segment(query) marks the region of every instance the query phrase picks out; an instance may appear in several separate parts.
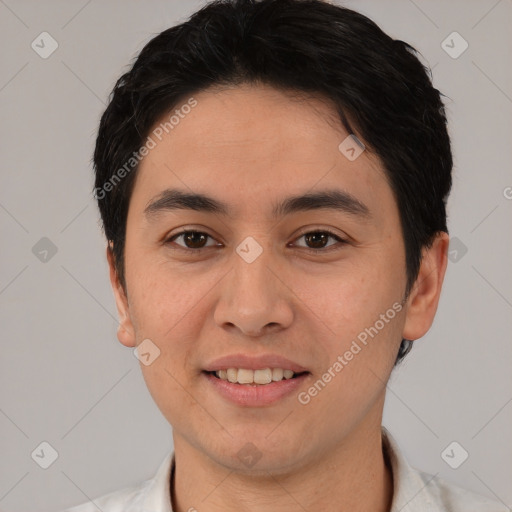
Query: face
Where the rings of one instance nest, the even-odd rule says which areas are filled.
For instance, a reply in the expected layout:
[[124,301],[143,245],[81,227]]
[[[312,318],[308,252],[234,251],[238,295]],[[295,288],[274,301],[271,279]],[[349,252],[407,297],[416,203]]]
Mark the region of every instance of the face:
[[[352,161],[338,147],[349,134],[332,122],[333,108],[319,99],[296,100],[269,87],[247,85],[220,91],[207,90],[193,96],[197,103],[159,140],[141,162],[130,203],[127,221],[125,256],[126,296],[120,285],[110,256],[111,277],[120,316],[119,341],[128,346],[142,345],[147,365],[140,362],[145,381],[156,403],[173,428],[175,445],[188,446],[226,468],[252,472],[245,455],[260,457],[254,469],[276,472],[302,467],[338,450],[351,436],[380,424],[385,388],[402,336],[415,339],[429,328],[437,303],[438,290],[416,288],[406,302],[402,303],[406,286],[405,252],[396,201],[378,159],[365,150]],[[177,201],[171,190],[207,196],[211,201]],[[289,200],[306,195],[331,194],[331,201],[299,200]],[[256,379],[260,384],[229,382],[226,377],[246,382]],[[431,299],[425,307],[425,292]]]

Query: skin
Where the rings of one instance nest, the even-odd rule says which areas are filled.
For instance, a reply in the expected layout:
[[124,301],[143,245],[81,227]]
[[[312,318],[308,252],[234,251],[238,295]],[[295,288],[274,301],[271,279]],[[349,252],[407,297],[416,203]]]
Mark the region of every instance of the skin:
[[[175,511],[340,511],[389,511],[392,499],[393,479],[382,453],[381,424],[386,387],[402,337],[416,341],[429,330],[436,311],[447,262],[448,234],[440,234],[429,249],[424,249],[420,274],[403,308],[307,405],[300,404],[295,393],[265,407],[241,407],[223,399],[200,373],[208,361],[229,354],[279,354],[306,367],[311,372],[299,391],[307,391],[350,346],[353,340],[393,305],[402,301],[406,287],[405,251],[396,201],[378,159],[367,150],[350,162],[337,148],[349,133],[333,121],[333,106],[319,98],[296,99],[265,85],[243,85],[235,88],[203,91],[193,96],[199,103],[141,162],[130,203],[127,222],[125,260],[127,291],[120,285],[111,253],[107,247],[110,275],[120,319],[118,338],[122,344],[132,348],[148,337],[162,352],[151,365],[140,365],[150,393],[173,429],[176,468],[172,502]],[[347,191],[367,206],[371,214],[366,218],[328,209],[300,212],[275,220],[269,216],[273,204],[284,197],[331,187]],[[170,186],[203,193],[230,204],[232,216],[183,210],[168,211],[149,219],[143,214],[148,202]],[[207,250],[193,256],[195,246],[182,237],[166,244],[166,240],[186,226],[208,234]],[[249,265],[234,250],[249,235],[261,245],[263,253]],[[315,255],[305,249],[319,247],[300,234],[327,229],[349,242],[342,244],[330,237]],[[236,454],[247,443],[252,443],[262,456],[250,469]]]

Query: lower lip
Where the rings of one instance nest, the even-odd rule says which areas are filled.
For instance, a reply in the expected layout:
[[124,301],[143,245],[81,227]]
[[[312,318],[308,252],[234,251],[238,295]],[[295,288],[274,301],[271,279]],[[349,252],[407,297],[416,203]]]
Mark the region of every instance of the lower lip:
[[296,391],[303,383],[309,372],[293,378],[262,385],[240,384],[221,379],[209,373],[203,372],[204,377],[211,383],[219,394],[228,400],[240,406],[253,407],[264,406],[272,404]]

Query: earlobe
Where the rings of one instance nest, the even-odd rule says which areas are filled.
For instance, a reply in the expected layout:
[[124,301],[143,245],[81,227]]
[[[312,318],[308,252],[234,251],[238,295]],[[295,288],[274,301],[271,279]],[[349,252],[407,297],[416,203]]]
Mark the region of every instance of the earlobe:
[[415,340],[425,335],[432,325],[437,308],[447,265],[447,257],[449,241],[448,233],[440,232],[436,237],[431,246],[423,249],[419,273],[407,301],[406,316],[403,333],[403,338],[410,340]]
[[135,333],[131,319],[127,297],[125,291],[120,283],[114,260],[114,257],[111,242],[109,242],[106,252],[109,268],[110,280],[114,295],[119,318],[119,323],[117,332],[117,336],[120,343],[128,347],[136,347]]

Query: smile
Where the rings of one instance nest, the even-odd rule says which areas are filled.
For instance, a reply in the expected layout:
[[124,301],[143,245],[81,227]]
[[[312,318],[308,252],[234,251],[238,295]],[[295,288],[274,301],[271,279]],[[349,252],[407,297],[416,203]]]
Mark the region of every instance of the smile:
[[228,368],[222,370],[202,372],[210,388],[216,396],[237,406],[246,407],[264,407],[277,403],[288,397],[295,396],[303,386],[305,379],[310,376],[310,372],[295,373],[291,370],[285,370],[281,368],[269,368],[253,370],[245,369]]
[[253,369],[245,369],[229,368],[225,370],[219,370],[214,372],[215,376],[222,380],[228,381],[231,383],[265,385],[271,383],[293,378],[296,374],[292,370],[279,368],[268,368],[252,370]]

